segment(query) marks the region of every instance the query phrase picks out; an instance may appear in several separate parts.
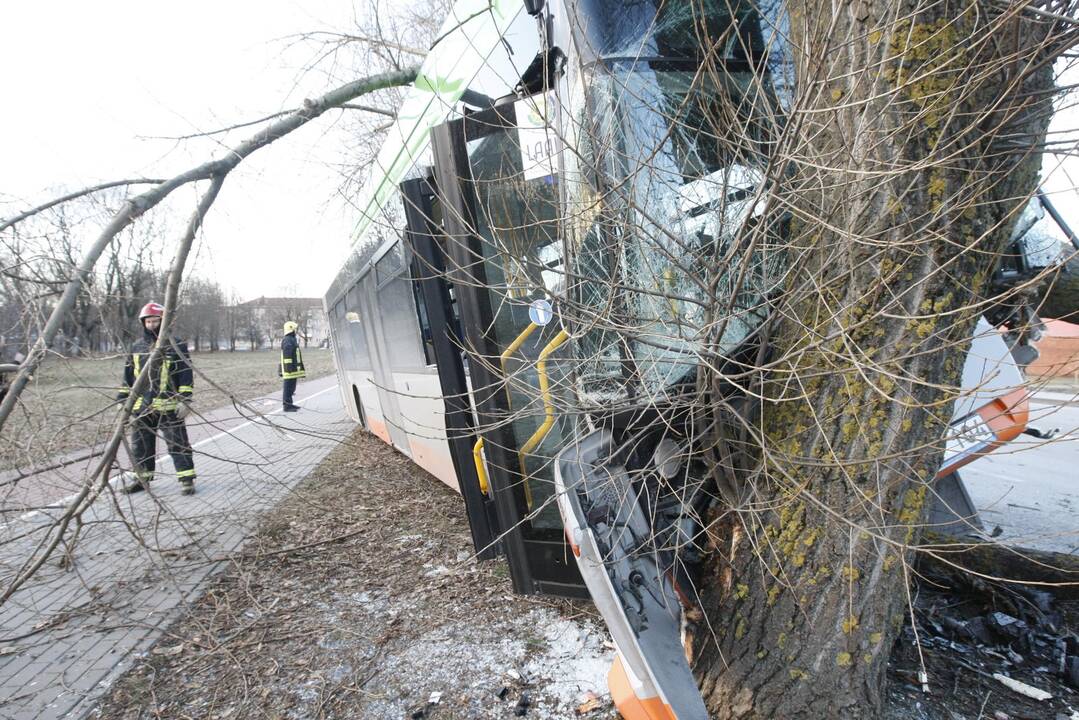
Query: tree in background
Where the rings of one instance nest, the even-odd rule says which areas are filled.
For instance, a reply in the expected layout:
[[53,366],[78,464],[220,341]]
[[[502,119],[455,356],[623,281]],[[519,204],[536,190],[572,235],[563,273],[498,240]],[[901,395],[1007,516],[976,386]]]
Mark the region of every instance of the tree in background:
[[[27,345],[39,337],[42,321],[55,306],[56,299],[72,276],[85,239],[85,227],[113,212],[122,203],[114,197],[94,197],[53,207],[19,227],[21,233],[5,239],[1,251],[6,259],[0,278],[0,315],[3,319],[5,343],[15,352],[25,352]],[[164,297],[166,269],[161,265],[165,244],[162,232],[166,220],[152,215],[142,223],[127,228],[108,249],[99,268],[88,276],[60,327],[56,352],[65,355],[119,351],[129,346],[138,332],[137,312],[146,302]],[[192,338],[196,349],[216,350],[220,342],[224,292],[215,282],[193,276],[183,287],[182,297],[186,309],[177,331]]]

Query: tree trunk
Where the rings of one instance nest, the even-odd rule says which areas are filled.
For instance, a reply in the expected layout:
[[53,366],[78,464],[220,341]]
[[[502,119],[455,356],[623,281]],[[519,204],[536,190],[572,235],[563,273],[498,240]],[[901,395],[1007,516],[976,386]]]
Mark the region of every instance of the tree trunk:
[[[1019,209],[1036,187],[1042,142],[1049,118],[1050,64],[1037,64],[1049,51],[1039,46],[1051,23],[1001,14],[1006,5],[950,2],[918,6],[867,0],[841,6],[806,0],[789,3],[797,82],[797,102],[776,152],[785,164],[770,206],[791,211],[786,284],[774,314],[767,365],[757,387],[765,399],[739,427],[719,416],[738,473],[722,472],[727,512],[715,511],[709,535],[714,551],[704,568],[702,604],[708,623],[696,631],[695,666],[707,705],[715,718],[860,718],[877,716],[881,708],[886,664],[906,605],[907,563],[939,464],[942,444],[981,295]],[[720,377],[705,378],[718,392]]]

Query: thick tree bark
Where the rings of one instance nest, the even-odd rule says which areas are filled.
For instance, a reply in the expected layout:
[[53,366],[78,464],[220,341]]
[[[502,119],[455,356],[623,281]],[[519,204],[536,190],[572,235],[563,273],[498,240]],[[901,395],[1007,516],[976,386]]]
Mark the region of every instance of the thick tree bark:
[[920,5],[872,0],[840,5],[809,0],[789,3],[799,98],[776,156],[785,164],[772,204],[793,214],[788,249],[790,276],[775,313],[769,364],[761,372],[762,405],[743,427],[728,427],[727,437],[742,438],[740,478],[710,527],[714,550],[703,579],[705,624],[696,630],[695,665],[707,705],[715,718],[865,718],[880,711],[886,663],[907,601],[907,563],[942,455],[941,447],[982,292],[1018,209],[1036,188],[1040,144],[1049,121],[1050,49],[1039,46],[1052,24],[999,4],[946,2]]

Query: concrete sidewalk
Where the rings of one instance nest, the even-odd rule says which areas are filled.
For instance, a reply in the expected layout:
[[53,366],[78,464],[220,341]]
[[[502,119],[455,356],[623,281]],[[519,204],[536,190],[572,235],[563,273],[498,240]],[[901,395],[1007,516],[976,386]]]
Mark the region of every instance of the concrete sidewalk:
[[[178,607],[199,597],[206,582],[228,556],[240,549],[263,511],[273,507],[355,427],[342,407],[335,376],[300,384],[301,413],[282,414],[279,410],[265,420],[216,419],[217,432],[194,439],[198,494],[182,497],[169,460],[158,460],[160,478],[151,485],[151,492],[128,496],[105,492],[84,515],[77,542],[65,553],[63,544],[35,576],[0,608],[0,718],[81,718],[91,710],[94,702],[128,666],[132,654],[145,651],[162,636]],[[61,511],[47,509],[7,524],[3,529],[4,544],[0,547],[0,583],[6,588],[32,553],[51,537],[52,521]]]

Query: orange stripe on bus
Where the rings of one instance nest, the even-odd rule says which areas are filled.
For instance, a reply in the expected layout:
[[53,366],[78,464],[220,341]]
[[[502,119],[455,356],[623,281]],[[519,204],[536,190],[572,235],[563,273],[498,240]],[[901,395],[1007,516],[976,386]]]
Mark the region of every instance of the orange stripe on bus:
[[385,442],[389,444],[392,444],[385,424],[368,416],[366,419],[369,430]]
[[638,698],[631,687],[620,657],[616,656],[608,676],[608,684],[613,701],[624,720],[677,720],[672,708],[661,700],[658,696],[647,698]]

